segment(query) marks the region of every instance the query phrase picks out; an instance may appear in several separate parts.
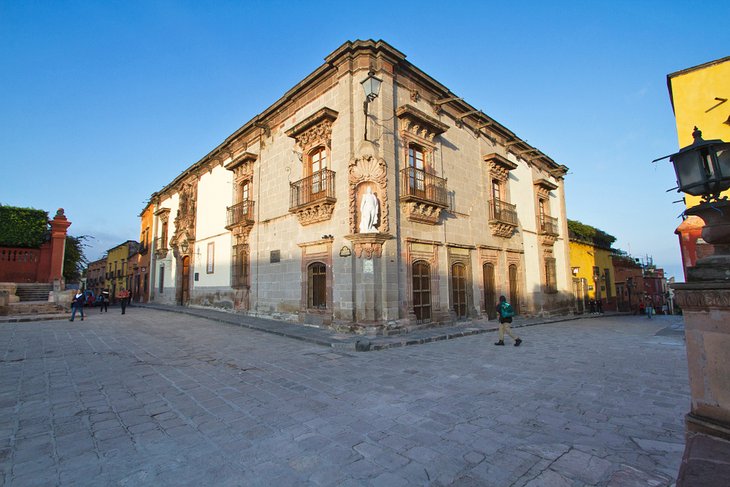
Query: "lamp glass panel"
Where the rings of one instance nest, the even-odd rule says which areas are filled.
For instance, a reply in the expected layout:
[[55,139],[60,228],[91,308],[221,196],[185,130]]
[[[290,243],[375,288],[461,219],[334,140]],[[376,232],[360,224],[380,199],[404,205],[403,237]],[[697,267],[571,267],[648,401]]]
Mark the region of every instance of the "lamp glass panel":
[[373,78],[369,76],[369,77],[365,79],[362,83],[363,88],[366,96],[373,94]]
[[674,155],[672,159],[677,177],[679,187],[680,191],[696,196],[704,193],[706,185],[702,184],[706,182],[707,176],[703,168],[703,162],[699,151],[689,151]]
[[373,77],[371,79],[372,86],[371,84],[371,91],[373,95],[378,96],[381,83],[381,80],[377,78]]
[[730,178],[730,144],[723,144],[714,148],[716,152],[717,161],[720,172],[723,178]]

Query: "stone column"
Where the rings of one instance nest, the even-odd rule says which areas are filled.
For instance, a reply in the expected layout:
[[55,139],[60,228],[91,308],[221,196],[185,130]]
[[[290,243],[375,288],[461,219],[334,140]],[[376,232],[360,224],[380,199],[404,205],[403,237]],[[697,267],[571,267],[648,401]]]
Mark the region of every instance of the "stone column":
[[49,223],[51,227],[51,256],[50,273],[48,277],[48,282],[53,283],[62,281],[63,277],[63,268],[65,252],[65,244],[68,228],[71,224],[65,216],[63,208],[59,208],[55,216]]
[[349,234],[346,238],[353,242],[355,264],[353,269],[355,290],[354,295],[355,319],[357,324],[368,332],[376,333],[382,329],[384,325],[382,318],[383,305],[381,288],[383,275],[383,261],[382,257],[383,245],[386,241],[393,238],[390,234],[379,233]]
[[689,209],[686,213],[700,216],[706,224],[701,234],[705,241],[714,245],[715,254],[698,260],[696,265],[687,269],[687,283],[673,284],[676,302],[683,308],[691,399],[691,408],[685,419],[686,429],[686,445],[677,486],[726,486],[730,475],[730,247],[727,243],[730,239],[730,202],[709,203],[705,203]]

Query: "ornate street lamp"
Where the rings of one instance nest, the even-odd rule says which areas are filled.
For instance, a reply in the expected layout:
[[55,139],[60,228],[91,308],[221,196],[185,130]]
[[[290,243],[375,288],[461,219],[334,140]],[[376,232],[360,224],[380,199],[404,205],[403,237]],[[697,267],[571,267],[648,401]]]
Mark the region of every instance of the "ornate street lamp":
[[690,145],[683,148],[677,153],[657,159],[654,162],[664,159],[668,157],[673,163],[679,191],[695,196],[701,196],[704,202],[720,200],[720,193],[730,188],[730,144],[718,139],[706,141],[702,139],[702,132],[695,126],[693,134],[694,142]]
[[364,140],[367,140],[367,130],[368,108],[369,103],[378,97],[380,87],[382,80],[376,77],[371,69],[368,73],[368,77],[364,80],[361,83],[365,92],[365,100],[363,106],[364,107],[365,121]]
[[695,267],[688,269],[688,280],[711,280],[730,281],[730,201],[725,197],[721,197],[720,193],[730,188],[730,144],[718,139],[706,141],[702,139],[700,130],[695,126],[693,133],[694,142],[677,153],[657,159],[653,162],[668,158],[672,161],[677,178],[678,191],[703,198],[701,203],[686,210],[685,215],[695,215],[701,218],[705,224],[702,231],[702,239],[714,246],[715,251],[713,255],[699,259]]

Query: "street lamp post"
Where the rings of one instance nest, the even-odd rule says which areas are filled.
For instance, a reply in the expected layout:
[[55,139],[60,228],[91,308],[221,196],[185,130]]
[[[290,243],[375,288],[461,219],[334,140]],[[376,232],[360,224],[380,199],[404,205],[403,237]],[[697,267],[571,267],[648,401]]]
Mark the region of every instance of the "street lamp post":
[[368,72],[368,77],[364,80],[361,83],[365,92],[365,99],[363,105],[365,119],[364,140],[368,141],[367,134],[368,109],[369,103],[378,97],[380,86],[383,81],[375,76],[372,70]]
[[719,140],[703,141],[700,130],[694,127],[694,143],[667,157],[673,162],[679,191],[702,198],[701,203],[686,210],[685,214],[698,216],[706,223],[702,230],[702,239],[714,246],[714,254],[698,259],[695,266],[687,269],[687,282],[672,285],[676,302],[683,308],[691,400],[691,411],[685,416],[686,446],[677,481],[677,486],[704,485],[720,485],[717,480],[730,478],[730,464],[707,462],[707,452],[713,452],[713,458],[730,458],[730,393],[727,388],[730,375],[730,201],[720,193],[730,188],[730,144]]

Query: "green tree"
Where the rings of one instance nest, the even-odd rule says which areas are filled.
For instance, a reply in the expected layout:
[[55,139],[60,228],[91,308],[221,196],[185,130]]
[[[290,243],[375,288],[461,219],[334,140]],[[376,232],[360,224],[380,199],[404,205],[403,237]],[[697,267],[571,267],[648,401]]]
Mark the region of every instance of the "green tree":
[[571,238],[591,243],[601,248],[610,249],[612,244],[616,241],[615,237],[595,227],[584,224],[579,221],[568,219],[568,227]]
[[64,265],[63,272],[63,276],[67,283],[78,282],[81,276],[83,271],[88,263],[88,261],[84,255],[84,247],[89,246],[83,242],[88,239],[88,236],[73,237],[67,235],[65,245]]
[[46,211],[27,208],[0,205],[0,246],[31,248],[39,248],[48,238],[48,214]]

